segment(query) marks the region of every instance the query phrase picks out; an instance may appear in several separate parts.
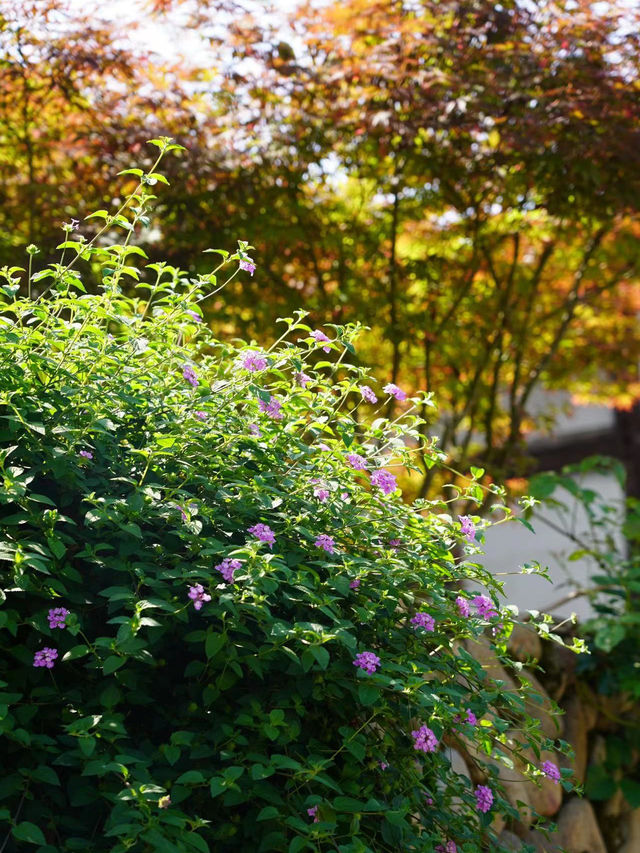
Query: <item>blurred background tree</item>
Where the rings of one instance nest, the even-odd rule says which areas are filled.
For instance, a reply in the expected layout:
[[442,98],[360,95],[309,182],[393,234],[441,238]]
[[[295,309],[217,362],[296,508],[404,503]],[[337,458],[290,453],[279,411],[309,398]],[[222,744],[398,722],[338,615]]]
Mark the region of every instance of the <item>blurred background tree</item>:
[[[631,409],[640,395],[638,313],[638,202],[640,186],[640,14],[621,0],[597,8],[585,0],[493,3],[485,0],[348,0],[295,6],[287,23],[257,3],[161,1],[145,5],[158,27],[178,12],[182,24],[202,37],[202,49],[169,70],[161,59],[127,46],[110,22],[87,22],[60,0],[47,0],[27,24],[29,3],[6,17],[2,32],[3,72],[10,93],[2,102],[2,169],[7,175],[2,240],[6,243],[45,240],[33,225],[83,210],[79,189],[104,196],[106,175],[140,158],[139,141],[160,133],[174,136],[190,150],[177,169],[175,188],[162,193],[163,234],[148,230],[148,248],[183,268],[200,271],[209,263],[203,249],[247,238],[256,246],[257,274],[241,282],[232,302],[221,299],[209,308],[209,321],[223,332],[260,337],[276,318],[304,306],[318,323],[360,320],[372,328],[360,355],[383,377],[411,389],[435,390],[441,415],[433,428],[457,467],[481,463],[498,479],[529,470],[525,436],[550,418],[531,404],[538,387],[567,390],[580,399]],[[414,487],[424,494],[438,486],[427,473]]]

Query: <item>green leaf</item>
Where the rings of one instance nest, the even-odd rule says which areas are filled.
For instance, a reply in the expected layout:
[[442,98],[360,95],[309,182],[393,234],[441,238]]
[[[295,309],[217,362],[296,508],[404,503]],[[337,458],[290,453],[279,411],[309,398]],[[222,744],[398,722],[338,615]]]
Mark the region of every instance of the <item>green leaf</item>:
[[177,784],[203,784],[206,780],[203,774],[199,771],[194,770],[190,770],[185,772],[175,780]]
[[41,765],[30,772],[31,778],[40,781],[53,785],[60,786],[60,781],[56,772],[51,768],[45,765]]
[[12,829],[12,835],[16,840],[29,843],[42,845],[46,844],[46,840],[42,830],[32,823],[25,820]]
[[80,658],[88,654],[90,650],[88,646],[81,644],[73,647],[63,655],[62,662],[72,661]]
[[279,816],[279,810],[273,806],[265,806],[259,813],[256,819],[258,821],[268,820],[276,818]]
[[323,646],[311,646],[309,650],[316,660],[322,670],[326,670],[330,660],[330,656],[328,650]]
[[208,633],[205,643],[205,652],[208,659],[215,657],[225,644],[227,639],[226,634]]
[[361,703],[365,706],[371,705],[379,699],[380,695],[380,689],[374,685],[366,683],[361,683],[358,688],[358,696]]
[[119,669],[126,662],[126,658],[115,655],[107,657],[103,664],[103,674],[108,675]]

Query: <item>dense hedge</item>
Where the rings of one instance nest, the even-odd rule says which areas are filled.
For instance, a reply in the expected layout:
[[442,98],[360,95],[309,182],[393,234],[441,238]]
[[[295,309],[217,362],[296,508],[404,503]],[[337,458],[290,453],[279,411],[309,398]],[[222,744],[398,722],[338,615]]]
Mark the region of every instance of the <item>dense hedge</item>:
[[[411,450],[421,440],[412,404],[395,385],[380,392],[352,360],[355,329],[332,327],[313,332],[301,316],[284,321],[284,334],[268,352],[215,339],[202,319],[201,301],[222,287],[221,271],[253,273],[246,243],[209,275],[193,280],[171,266],[147,265],[130,241],[159,175],[135,173],[141,182],[114,218],[107,215],[100,237],[88,245],[68,225],[61,264],[24,277],[19,269],[5,270],[0,340],[1,513],[0,700],[3,776],[0,783],[0,849],[55,851],[367,851],[500,850],[490,824],[498,811],[514,820],[517,810],[500,795],[495,760],[512,761],[504,734],[515,723],[523,729],[522,748],[545,742],[519,694],[490,681],[460,640],[485,633],[501,653],[513,619],[489,597],[462,592],[462,582],[473,576],[495,593],[492,577],[471,561],[481,542],[477,519],[451,517],[446,502],[404,504],[393,473],[412,469]],[[476,742],[477,785],[453,772],[444,743]],[[403,415],[394,424],[374,415],[370,427],[356,424],[354,410],[391,394],[401,401]],[[103,292],[84,294],[81,271],[87,263],[102,270]],[[466,499],[481,500],[483,492],[471,476]],[[145,300],[122,295],[137,279]],[[105,244],[119,228],[126,236],[120,244]],[[433,464],[442,464],[435,446],[429,451]]]

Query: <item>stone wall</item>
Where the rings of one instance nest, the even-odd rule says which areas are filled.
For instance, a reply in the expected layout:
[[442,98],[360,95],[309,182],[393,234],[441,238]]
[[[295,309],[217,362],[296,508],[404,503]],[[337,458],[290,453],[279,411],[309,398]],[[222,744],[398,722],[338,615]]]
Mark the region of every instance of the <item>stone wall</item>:
[[[520,801],[521,821],[507,828],[501,823],[494,827],[500,834],[501,840],[514,851],[520,851],[525,841],[539,853],[640,853],[640,808],[632,809],[619,791],[607,802],[592,803],[574,793],[566,794],[560,785],[546,778],[538,788],[515,769],[509,770],[501,765],[496,765],[507,797],[513,805]],[[544,672],[524,667],[519,676],[526,677],[542,698],[541,704],[528,710],[540,719],[545,734],[566,740],[576,753],[573,761],[552,753],[542,755],[539,761],[550,760],[560,766],[573,768],[576,781],[582,785],[591,762],[601,764],[604,757],[605,737],[615,732],[624,717],[633,711],[633,703],[624,697],[598,697],[576,673],[577,656],[556,643],[542,642],[533,629],[521,625],[513,633],[510,643],[511,657],[522,662],[538,660]],[[490,677],[513,683],[513,675],[507,672],[487,645],[475,643],[468,649],[482,663]],[[474,764],[470,755],[451,748],[451,763],[474,782]],[[534,810],[557,824],[558,831],[548,836],[532,827]],[[565,713],[558,718],[552,714],[552,699]],[[517,740],[516,730],[509,735]]]

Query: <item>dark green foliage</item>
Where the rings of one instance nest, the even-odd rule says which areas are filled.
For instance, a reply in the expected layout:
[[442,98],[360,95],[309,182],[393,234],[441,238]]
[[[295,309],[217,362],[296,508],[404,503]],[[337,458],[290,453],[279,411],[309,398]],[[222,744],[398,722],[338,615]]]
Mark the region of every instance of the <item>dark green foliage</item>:
[[[128,242],[149,201],[147,175],[104,230],[125,229],[123,244],[105,246],[68,238],[64,249],[73,261],[30,276],[28,286],[50,284],[48,298],[28,298],[18,269],[6,270],[0,331],[0,435],[3,484],[0,493],[0,730],[3,744],[0,789],[0,846],[13,851],[156,851],[429,851],[450,838],[465,852],[501,849],[465,778],[453,774],[446,751],[415,752],[411,731],[425,724],[452,745],[463,735],[475,740],[478,755],[513,760],[505,732],[517,720],[526,734],[521,748],[545,742],[524,710],[523,696],[490,681],[459,641],[485,632],[486,620],[461,617],[454,600],[464,579],[474,577],[495,591],[491,576],[464,557],[459,526],[443,501],[405,505],[397,494],[385,496],[345,460],[357,448],[371,468],[412,465],[410,447],[418,442],[418,421],[408,408],[402,420],[357,427],[347,408],[365,374],[348,363],[356,329],[332,327],[328,354],[317,345],[301,316],[285,321],[285,336],[264,356],[267,369],[250,372],[241,366],[248,348],[219,341],[191,313],[218,286],[216,272],[192,281],[170,266],[152,265],[155,283],[131,263],[142,255]],[[494,809],[515,818],[515,808],[501,798],[495,768],[478,759],[478,772],[494,790]],[[79,260],[102,272],[101,294],[83,295]],[[493,622],[495,650],[502,654],[512,619],[507,611]],[[373,675],[356,668],[352,660],[363,650],[379,654],[382,667]],[[123,297],[121,283],[142,278],[148,302]],[[276,536],[272,550],[247,532],[256,523],[268,524]],[[46,646],[60,653],[53,669],[33,666],[34,655]],[[409,620],[421,610],[435,619],[435,632],[416,630]],[[48,627],[48,609],[68,608],[66,629]],[[242,562],[230,584],[216,568],[225,558]],[[247,261],[247,245],[224,256],[219,269]],[[198,583],[211,598],[197,611],[187,593]],[[281,420],[259,411],[273,396],[283,404]],[[456,719],[469,707],[483,722],[475,728]],[[333,554],[314,545],[321,533],[334,537]],[[472,477],[466,498],[482,500],[482,492]],[[302,370],[312,378],[304,389],[296,377]],[[313,492],[321,486],[329,493],[324,502]],[[307,813],[317,805],[318,823]]]

